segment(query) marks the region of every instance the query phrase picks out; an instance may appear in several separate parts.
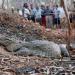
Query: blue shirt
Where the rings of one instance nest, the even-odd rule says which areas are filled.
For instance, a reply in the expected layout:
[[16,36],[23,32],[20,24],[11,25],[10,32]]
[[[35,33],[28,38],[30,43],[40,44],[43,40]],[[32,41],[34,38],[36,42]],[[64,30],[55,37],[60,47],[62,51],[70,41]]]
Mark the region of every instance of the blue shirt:
[[56,18],[60,18],[59,14],[60,16],[60,10],[57,8],[55,8],[53,12],[54,14],[55,19]]
[[31,10],[31,16],[35,16],[35,10],[37,9],[34,8],[32,9]]
[[41,13],[42,11],[39,7],[38,11],[37,9],[34,10],[34,14],[36,19],[41,18]]

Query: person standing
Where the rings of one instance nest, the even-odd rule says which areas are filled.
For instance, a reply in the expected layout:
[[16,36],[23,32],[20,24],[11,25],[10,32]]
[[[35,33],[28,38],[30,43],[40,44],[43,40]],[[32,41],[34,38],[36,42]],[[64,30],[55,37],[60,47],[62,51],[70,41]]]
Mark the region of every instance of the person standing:
[[47,5],[46,8],[46,13],[45,11],[46,19],[46,26],[47,28],[51,28],[53,23],[52,22],[52,12],[53,14],[52,10],[51,10],[49,5]]
[[46,11],[45,7],[45,3],[42,3],[41,6],[41,11],[42,9],[41,14],[41,25],[45,27],[46,27],[46,17],[45,13]]
[[35,21],[40,23],[41,25],[41,13],[42,11],[40,7],[38,6],[40,5],[36,5],[36,7],[34,11],[35,19]]
[[30,11],[31,19],[34,23],[35,21],[35,6],[34,8],[33,4],[30,5]]
[[29,19],[30,13],[29,8],[28,10],[28,5],[29,4],[25,3],[24,4],[22,12],[22,15],[27,19]]
[[54,16],[53,22],[55,27],[55,24],[57,28],[61,28],[60,23],[60,11],[58,7],[58,6],[57,4],[54,8],[53,12]]

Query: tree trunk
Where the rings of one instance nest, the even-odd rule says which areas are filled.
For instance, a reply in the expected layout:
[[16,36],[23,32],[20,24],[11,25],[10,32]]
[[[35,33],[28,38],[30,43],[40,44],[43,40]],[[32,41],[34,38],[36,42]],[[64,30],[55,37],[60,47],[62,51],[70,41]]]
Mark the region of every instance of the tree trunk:
[[61,5],[64,9],[67,21],[68,27],[68,34],[67,39],[68,37],[67,44],[68,51],[70,54],[70,41],[71,37],[70,39],[71,35],[71,30],[69,17],[68,11],[66,3],[66,0],[61,0]]
[[4,6],[5,0],[2,0],[2,9],[4,9]]
[[5,0],[2,0],[2,9],[4,9],[4,6]]
[[9,7],[9,1],[7,0],[7,10]]

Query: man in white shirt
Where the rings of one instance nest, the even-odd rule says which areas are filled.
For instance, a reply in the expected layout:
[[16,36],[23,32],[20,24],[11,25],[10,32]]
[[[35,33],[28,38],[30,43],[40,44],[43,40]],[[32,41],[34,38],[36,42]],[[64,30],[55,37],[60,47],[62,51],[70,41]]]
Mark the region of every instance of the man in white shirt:
[[23,16],[28,19],[30,15],[30,12],[28,8],[28,4],[26,2],[23,7],[24,7],[22,13],[23,11]]
[[59,16],[61,17],[59,18],[64,18],[65,17],[65,13],[63,7],[58,7],[58,9],[60,12]]
[[55,26],[56,24],[57,29],[58,28],[62,27],[60,25],[60,11],[58,6],[57,4],[54,8],[53,13],[54,13],[54,17],[53,22]]

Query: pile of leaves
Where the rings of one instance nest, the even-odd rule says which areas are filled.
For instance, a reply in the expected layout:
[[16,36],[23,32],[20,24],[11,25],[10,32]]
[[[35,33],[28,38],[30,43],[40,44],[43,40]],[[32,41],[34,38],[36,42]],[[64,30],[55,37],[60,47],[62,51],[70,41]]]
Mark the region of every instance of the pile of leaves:
[[[26,37],[30,39],[30,38],[39,39],[51,40],[52,41],[62,43],[67,41],[65,40],[69,37],[67,37],[68,33],[67,29],[62,29],[64,30],[60,29],[51,30],[53,29],[47,29],[39,24],[40,23],[34,23],[30,20],[28,20],[16,13],[12,14],[13,13],[3,12],[1,13],[0,11],[0,26],[2,29],[3,27],[2,32],[4,28],[4,31],[5,29],[7,33],[8,31],[11,35],[13,32],[14,36],[16,34],[18,36],[22,37],[23,35],[25,39],[25,37]],[[74,31],[75,32],[73,29],[71,39],[73,40],[75,36],[75,35]],[[21,36],[20,35],[21,33]]]
[[15,33],[17,29],[18,30],[21,32],[28,33],[32,33],[32,31],[36,31],[34,32],[38,34],[42,34],[40,33],[42,32],[39,33],[40,30],[41,32],[41,27],[39,27],[41,26],[36,23],[35,24],[31,21],[25,20],[23,17],[16,14],[10,14],[4,13],[0,13],[0,26],[4,26],[4,27],[12,29],[12,31],[15,31]]

